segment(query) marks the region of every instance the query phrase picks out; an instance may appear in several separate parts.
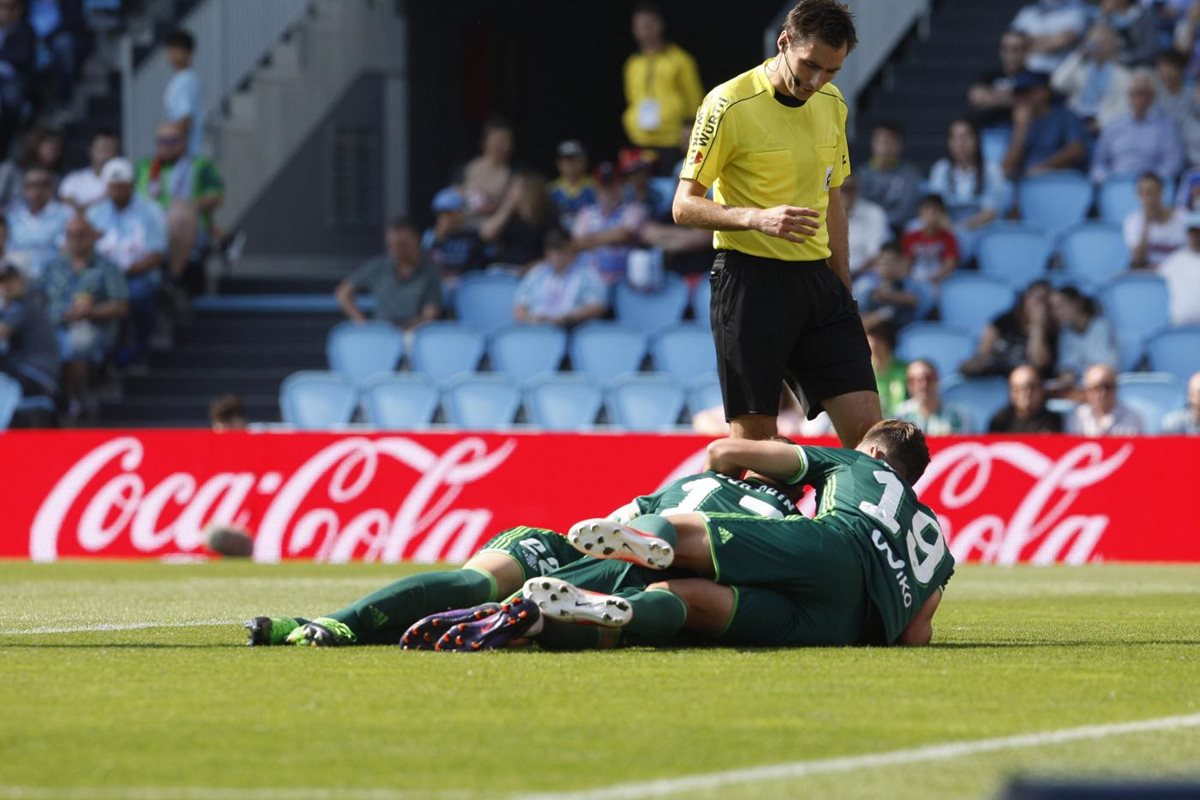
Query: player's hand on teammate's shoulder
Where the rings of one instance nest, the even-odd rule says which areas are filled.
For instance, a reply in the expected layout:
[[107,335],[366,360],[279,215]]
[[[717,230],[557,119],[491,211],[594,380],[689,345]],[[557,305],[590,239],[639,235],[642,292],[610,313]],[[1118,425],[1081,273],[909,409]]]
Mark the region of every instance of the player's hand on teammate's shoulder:
[[757,229],[768,235],[799,243],[816,234],[820,228],[820,212],[814,209],[791,206],[779,206],[759,210],[757,216]]

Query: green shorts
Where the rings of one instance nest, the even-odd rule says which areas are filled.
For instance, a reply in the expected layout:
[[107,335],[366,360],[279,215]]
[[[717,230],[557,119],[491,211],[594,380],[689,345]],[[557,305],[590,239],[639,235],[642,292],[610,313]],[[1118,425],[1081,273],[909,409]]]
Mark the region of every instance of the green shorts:
[[516,562],[522,571],[524,580],[541,576],[584,558],[584,554],[573,548],[564,536],[552,530],[522,526],[518,526],[501,532],[485,543],[479,552],[493,551],[505,553]]
[[800,600],[791,594],[760,586],[735,586],[735,609],[729,625],[717,638],[717,643],[730,646],[759,647],[848,646],[861,642],[868,601],[864,591],[848,593],[843,597],[828,601]]

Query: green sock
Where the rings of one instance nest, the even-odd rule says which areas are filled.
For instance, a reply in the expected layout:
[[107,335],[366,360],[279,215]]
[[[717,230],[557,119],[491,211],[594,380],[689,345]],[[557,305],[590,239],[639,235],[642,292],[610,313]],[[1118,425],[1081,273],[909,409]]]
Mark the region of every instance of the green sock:
[[397,644],[404,631],[414,623],[430,614],[452,608],[466,608],[494,600],[496,591],[494,577],[474,570],[462,570],[424,573],[404,578],[355,601],[346,607],[326,616],[341,622],[354,632],[360,644]]
[[623,628],[626,632],[652,644],[667,643],[682,629],[687,619],[687,607],[681,598],[669,591],[661,589],[652,589],[627,597],[633,609],[633,619]]
[[677,544],[677,533],[671,522],[665,517],[655,514],[644,514],[636,517],[629,523],[629,527],[658,537],[664,540],[674,548]]

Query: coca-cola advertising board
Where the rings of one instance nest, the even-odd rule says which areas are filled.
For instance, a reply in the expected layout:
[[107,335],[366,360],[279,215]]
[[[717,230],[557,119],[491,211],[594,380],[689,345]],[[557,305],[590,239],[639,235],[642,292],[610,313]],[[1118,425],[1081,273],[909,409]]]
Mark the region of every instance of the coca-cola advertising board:
[[[674,478],[701,470],[706,439],[685,435],[488,433],[213,433],[206,431],[10,432],[0,435],[0,453],[4,466],[4,520],[0,527],[0,557],[45,561],[81,557],[179,557],[203,552],[203,529],[215,522],[251,530],[257,560],[463,561],[492,534],[519,523],[563,530],[579,518],[602,515]],[[1053,436],[931,439],[932,463],[917,488],[923,500],[933,507],[958,559],[1000,564],[1111,561],[1200,561],[1200,529],[1189,477],[1200,453],[1200,441],[1172,437],[1091,439]],[[812,513],[811,495],[801,507]]]

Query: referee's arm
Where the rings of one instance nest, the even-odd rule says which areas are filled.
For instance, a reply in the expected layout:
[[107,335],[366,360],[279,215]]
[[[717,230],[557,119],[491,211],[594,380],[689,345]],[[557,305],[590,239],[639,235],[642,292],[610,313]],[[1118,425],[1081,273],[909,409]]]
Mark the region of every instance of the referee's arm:
[[[820,226],[820,214],[816,210],[791,206],[780,206],[764,209],[723,206],[705,197],[708,188],[696,180],[680,179],[673,202],[672,215],[676,224],[688,227],[727,231],[752,230],[798,243],[817,233]],[[845,216],[842,212],[843,242],[845,241]],[[844,258],[847,248],[843,248],[843,266],[847,263]]]
[[827,222],[830,257],[828,261],[829,266],[848,288],[852,287],[848,262],[848,221],[840,194],[840,187],[831,187],[828,192]]

